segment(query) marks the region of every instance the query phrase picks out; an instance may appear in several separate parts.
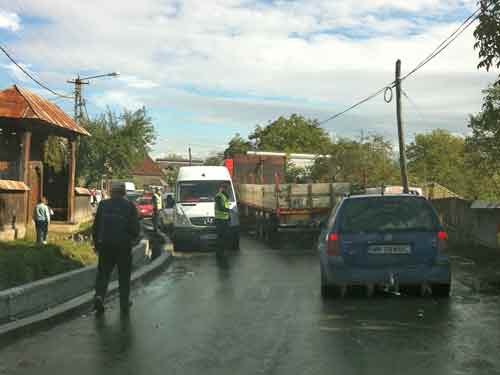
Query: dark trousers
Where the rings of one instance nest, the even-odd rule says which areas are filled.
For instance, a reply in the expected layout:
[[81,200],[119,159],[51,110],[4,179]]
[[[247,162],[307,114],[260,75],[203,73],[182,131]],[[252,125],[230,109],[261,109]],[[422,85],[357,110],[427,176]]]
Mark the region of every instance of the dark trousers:
[[229,239],[228,241],[229,235],[229,220],[225,220],[215,219],[217,238],[217,248],[216,250],[218,254],[223,254],[225,250],[227,250],[229,246],[228,245]]
[[35,220],[36,234],[36,238],[37,244],[41,244],[45,241],[47,241],[48,231],[48,221],[41,221],[37,220],[36,222]]
[[104,245],[100,245],[98,249],[99,258],[98,263],[98,269],[95,290],[96,297],[101,297],[103,301],[106,295],[109,282],[110,276],[115,266],[118,268],[118,274],[120,298],[120,304],[121,308],[128,308],[130,295],[130,283],[132,263],[131,246],[123,247]]
[[159,224],[159,213],[157,209],[154,209],[152,218],[153,226],[155,232],[158,232]]

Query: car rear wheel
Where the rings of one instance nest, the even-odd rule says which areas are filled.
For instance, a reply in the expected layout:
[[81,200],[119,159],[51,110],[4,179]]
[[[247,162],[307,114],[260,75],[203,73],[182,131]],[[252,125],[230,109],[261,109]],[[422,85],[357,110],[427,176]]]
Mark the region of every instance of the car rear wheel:
[[432,287],[432,294],[433,296],[446,298],[450,296],[451,286],[451,284],[433,284]]
[[329,298],[335,298],[341,296],[341,289],[339,286],[333,285],[328,285],[326,278],[323,271],[321,271],[321,296],[326,299]]

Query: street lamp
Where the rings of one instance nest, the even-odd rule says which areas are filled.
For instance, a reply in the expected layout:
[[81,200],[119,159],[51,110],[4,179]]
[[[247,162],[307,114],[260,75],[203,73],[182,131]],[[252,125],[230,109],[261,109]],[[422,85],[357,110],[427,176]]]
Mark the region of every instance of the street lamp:
[[117,77],[121,74],[118,72],[110,72],[112,73],[101,74],[82,78],[78,75],[74,80],[67,81],[67,82],[75,85],[74,106],[74,119],[77,124],[79,124],[79,121],[82,116],[82,108],[84,108],[84,104],[85,102],[82,95],[82,84],[89,84],[89,81],[93,79],[108,77]]

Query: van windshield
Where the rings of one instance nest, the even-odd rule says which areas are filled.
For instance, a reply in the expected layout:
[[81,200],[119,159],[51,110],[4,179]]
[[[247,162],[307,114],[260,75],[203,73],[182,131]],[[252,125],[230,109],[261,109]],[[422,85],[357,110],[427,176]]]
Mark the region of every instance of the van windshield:
[[229,185],[228,192],[230,202],[234,202],[234,195],[229,181],[183,181],[178,184],[178,192],[179,202],[189,203],[190,202],[213,202],[216,194],[217,194],[219,187],[223,182]]
[[438,219],[428,203],[423,199],[418,199],[410,197],[378,197],[376,198],[362,198],[350,199],[345,202],[341,209],[341,213],[340,231],[346,233],[365,233],[403,231],[436,231],[438,227]]

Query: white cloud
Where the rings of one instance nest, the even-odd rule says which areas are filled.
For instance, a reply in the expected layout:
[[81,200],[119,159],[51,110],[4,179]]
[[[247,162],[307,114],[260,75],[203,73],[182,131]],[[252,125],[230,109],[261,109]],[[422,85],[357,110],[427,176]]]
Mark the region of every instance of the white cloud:
[[0,9],[0,29],[6,29],[15,32],[20,30],[21,26],[21,21],[19,15],[13,12],[11,12]]
[[[2,67],[6,69],[13,78],[18,81],[21,82],[25,83],[30,81],[30,80],[15,64],[11,63],[7,64],[2,65]],[[30,70],[30,65],[19,63],[20,66],[27,71],[31,73]]]
[[112,90],[108,90],[102,94],[96,95],[92,97],[91,101],[101,108],[112,107],[125,108],[131,110],[135,110],[140,108],[144,106],[144,101],[140,98],[125,91]]
[[120,80],[126,83],[128,87],[140,89],[151,89],[159,86],[159,83],[151,81],[152,80],[143,79],[133,76],[120,76],[119,80]]
[[[394,62],[400,57],[403,62],[403,72],[407,72],[429,53],[458,26],[457,14],[471,13],[476,6],[476,0],[321,0],[277,1],[270,4],[245,0],[144,0],[140,2],[112,0],[88,0],[84,2],[59,2],[35,0],[0,0],[0,6],[11,13],[48,21],[34,24],[23,24],[22,37],[16,44],[16,53],[38,70],[58,71],[71,78],[78,71],[103,72],[119,70],[125,75],[117,80],[103,80],[88,90],[103,91],[92,99],[102,108],[108,105],[136,108],[145,105],[158,113],[172,111],[191,113],[193,122],[208,125],[199,130],[216,139],[220,126],[242,129],[242,133],[258,123],[264,123],[282,114],[298,112],[314,117],[325,118],[394,79]],[[422,121],[408,107],[409,133],[442,125],[460,133],[464,131],[468,113],[480,110],[481,91],[496,74],[477,72],[477,53],[473,47],[472,26],[443,53],[404,84],[426,119]],[[363,127],[392,134],[393,108],[378,98],[328,126],[339,135],[352,133]],[[181,90],[175,87],[195,87],[203,96]],[[236,100],[227,97],[228,92],[240,93],[244,98]],[[275,97],[275,100],[259,100],[258,97]],[[257,100],[248,100],[244,95],[253,95]],[[349,38],[360,33],[362,38]]]

